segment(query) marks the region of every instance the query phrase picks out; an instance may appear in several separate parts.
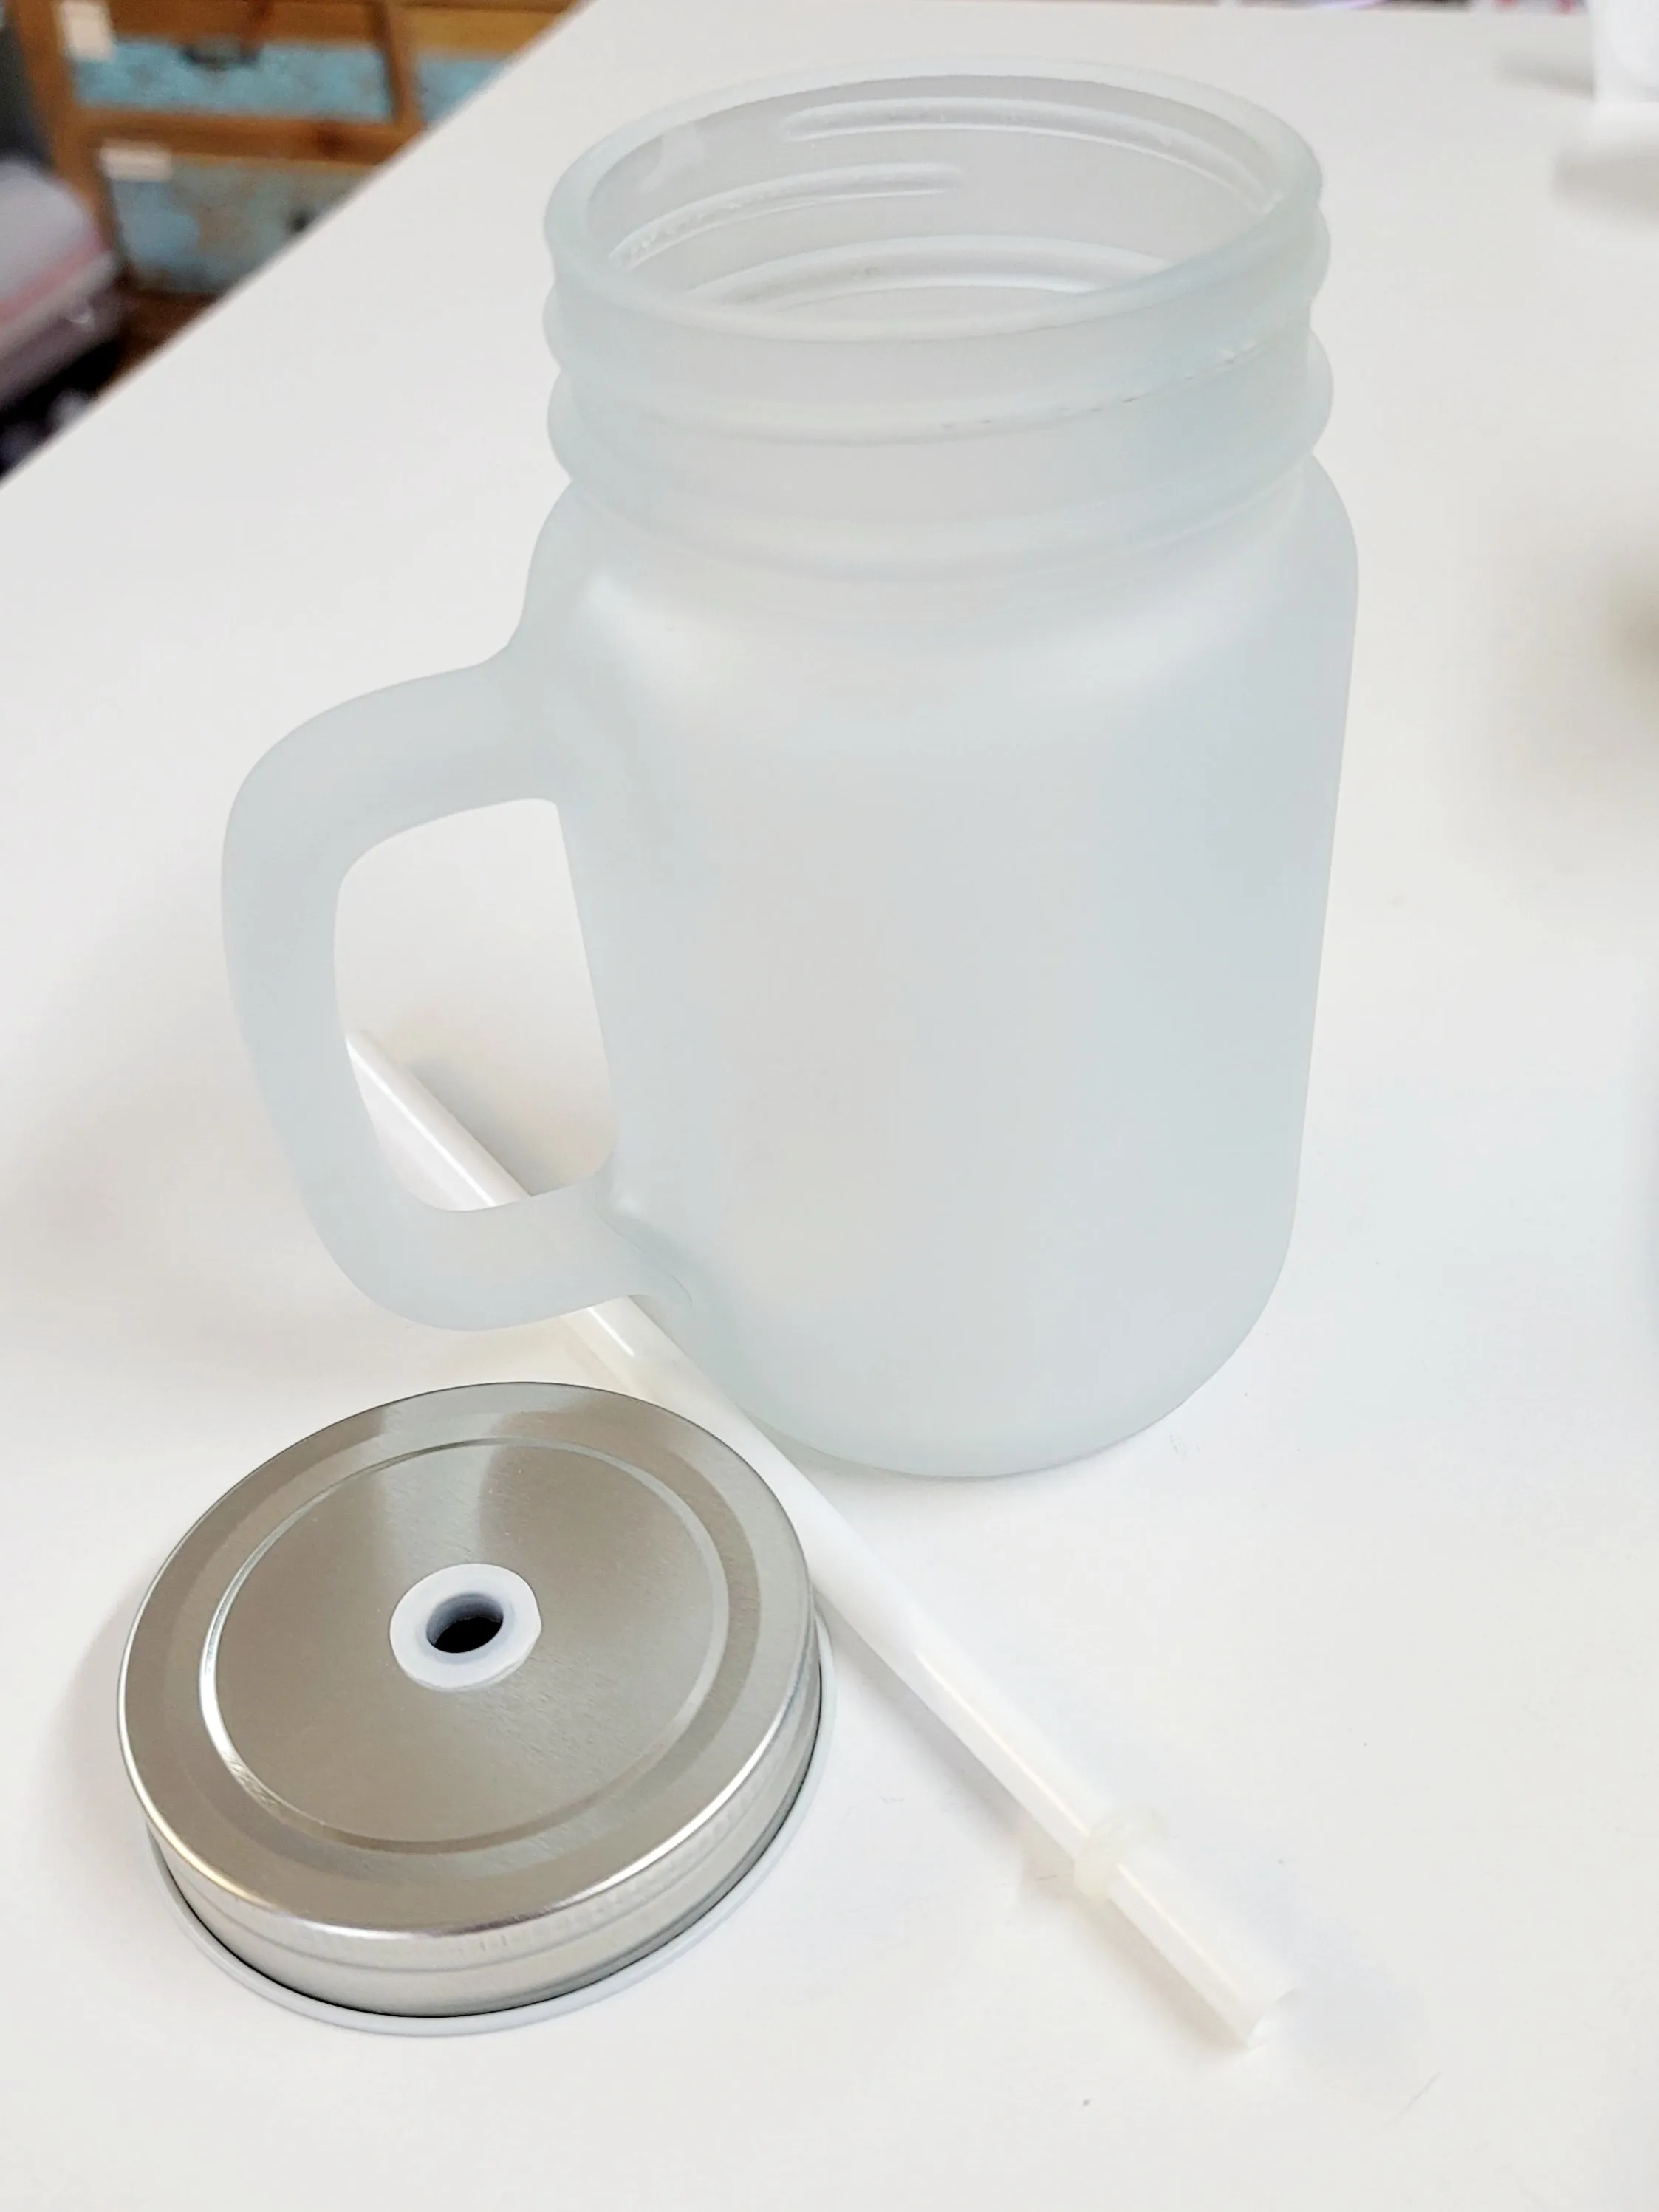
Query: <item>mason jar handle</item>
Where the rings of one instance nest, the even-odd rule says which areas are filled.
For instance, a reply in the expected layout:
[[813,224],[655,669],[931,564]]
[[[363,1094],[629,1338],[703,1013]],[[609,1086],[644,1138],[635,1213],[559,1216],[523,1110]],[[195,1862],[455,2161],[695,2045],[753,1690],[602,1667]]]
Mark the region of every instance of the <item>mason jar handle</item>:
[[675,1297],[673,1282],[602,1211],[599,1177],[484,1211],[445,1212],[416,1199],[396,1177],[376,1139],[350,1065],[337,1004],[334,944],[340,886],[355,860],[387,837],[451,814],[523,797],[553,799],[554,765],[537,721],[515,695],[509,667],[501,660],[400,684],[334,708],[298,728],[258,762],[239,793],[227,831],[223,873],[224,929],[233,997],[262,1096],[315,1225],[342,1269],[373,1299],[416,1321],[453,1328],[506,1327],[635,1292]]

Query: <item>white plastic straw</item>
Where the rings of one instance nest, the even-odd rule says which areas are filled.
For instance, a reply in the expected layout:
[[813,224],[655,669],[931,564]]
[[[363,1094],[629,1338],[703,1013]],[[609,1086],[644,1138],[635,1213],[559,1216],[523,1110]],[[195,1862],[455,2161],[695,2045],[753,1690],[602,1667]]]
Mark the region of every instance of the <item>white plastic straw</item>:
[[[564,1317],[563,1324],[623,1389],[680,1413],[727,1443],[766,1480],[794,1523],[817,1595],[942,1723],[1068,1856],[1082,1895],[1121,1911],[1238,2039],[1251,2042],[1269,2010],[1294,1991],[1294,1980],[1181,1869],[1152,1814],[1115,1808],[937,1623],[793,1462],[703,1375],[630,1299],[617,1300]],[[364,1036],[352,1036],[349,1048],[367,1103],[383,1142],[426,1196],[454,1207],[507,1204],[525,1196],[522,1188],[410,1074]]]

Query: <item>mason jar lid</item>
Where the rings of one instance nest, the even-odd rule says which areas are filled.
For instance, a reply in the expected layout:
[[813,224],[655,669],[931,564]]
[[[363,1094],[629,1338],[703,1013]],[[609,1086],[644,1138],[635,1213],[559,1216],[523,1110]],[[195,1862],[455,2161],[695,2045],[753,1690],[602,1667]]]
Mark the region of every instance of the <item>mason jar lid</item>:
[[160,1856],[185,1905],[221,1946],[283,1990],[359,2013],[438,2021],[538,2004],[617,1973],[672,1942],[726,1896],[766,1850],[802,1787],[818,1727],[821,1683],[813,1596],[794,1530],[763,1481],[728,1448],[681,1418],[633,1399],[576,1387],[531,1382],[475,1385],[408,1399],[350,1417],[281,1453],[234,1488],[185,1536],[145,1597],[128,1644],[119,1692],[123,1753]]

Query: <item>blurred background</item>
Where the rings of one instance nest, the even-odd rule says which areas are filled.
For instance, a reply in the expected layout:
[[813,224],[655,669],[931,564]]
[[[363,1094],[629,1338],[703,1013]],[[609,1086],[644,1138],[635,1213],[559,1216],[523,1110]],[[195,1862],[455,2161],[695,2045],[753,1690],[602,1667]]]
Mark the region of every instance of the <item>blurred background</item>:
[[[373,167],[466,100],[514,55],[544,33],[568,0],[0,0],[0,474],[16,465],[114,378],[131,368],[348,195]],[[1492,4],[1572,6],[1577,0],[1492,0]],[[1147,0],[1147,4],[1201,4],[1203,0]]]

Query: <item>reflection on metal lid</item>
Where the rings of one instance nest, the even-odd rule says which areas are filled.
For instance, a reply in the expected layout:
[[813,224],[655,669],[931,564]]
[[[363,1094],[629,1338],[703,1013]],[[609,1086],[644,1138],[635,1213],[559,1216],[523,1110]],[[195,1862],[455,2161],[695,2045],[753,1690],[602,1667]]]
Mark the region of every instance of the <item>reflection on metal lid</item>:
[[236,1956],[283,1986],[339,2006],[392,2015],[464,2015],[531,2003],[611,1974],[665,1943],[716,1903],[765,1850],[801,1786],[818,1724],[820,1681],[811,1590],[793,1529],[763,1482],[726,1446],[679,1418],[632,1399],[571,1386],[478,1385],[403,1401],[344,1420],[272,1459],[211,1508],[172,1555],[140,1609],[123,1671],[120,1722],[127,1765],[165,1865],[196,1916]]

